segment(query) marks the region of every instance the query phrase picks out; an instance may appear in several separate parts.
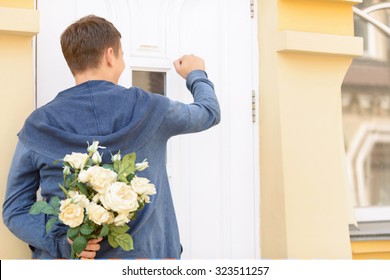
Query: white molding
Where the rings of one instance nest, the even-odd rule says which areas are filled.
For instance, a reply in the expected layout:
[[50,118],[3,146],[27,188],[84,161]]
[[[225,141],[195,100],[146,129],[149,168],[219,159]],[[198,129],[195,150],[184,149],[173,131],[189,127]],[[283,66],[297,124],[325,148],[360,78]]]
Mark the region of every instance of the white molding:
[[256,100],[255,104],[256,116],[256,120],[253,126],[253,153],[254,175],[254,207],[255,215],[254,213],[255,221],[255,258],[257,259],[261,258],[261,248],[260,209],[260,191],[261,187],[260,172],[260,121],[259,76],[259,40],[258,36],[259,32],[258,27],[258,1],[253,1],[254,8],[254,12],[251,24],[252,42],[251,40],[252,48],[252,87],[255,91],[255,96]]
[[0,7],[0,34],[8,34],[26,36],[32,36],[36,35],[39,31],[39,11],[32,9],[28,9],[10,8]]
[[[341,4],[344,4],[349,3],[354,4],[352,5],[358,4],[363,2],[363,0],[310,0],[313,2],[337,2]],[[294,0],[289,0],[292,1]]]
[[356,57],[363,55],[363,39],[359,37],[317,33],[293,31],[283,31],[279,33],[277,52],[293,52],[310,53],[330,55],[338,55]]
[[358,223],[361,222],[369,222],[386,221],[390,221],[390,206],[385,206],[381,207],[377,206],[379,207],[367,207],[355,208],[355,216]]
[[143,70],[148,69],[148,70],[152,69],[156,71],[161,71],[166,72],[172,69],[173,65],[171,61],[165,58],[144,57],[140,57],[130,56],[128,59],[128,64],[132,70]]

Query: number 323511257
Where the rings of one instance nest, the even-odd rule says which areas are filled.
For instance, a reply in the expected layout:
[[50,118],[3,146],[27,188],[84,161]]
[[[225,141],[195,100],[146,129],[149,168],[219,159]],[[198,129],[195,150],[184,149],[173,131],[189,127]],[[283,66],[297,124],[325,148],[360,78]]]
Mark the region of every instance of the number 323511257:
[[268,273],[269,267],[216,267],[215,270],[215,274],[218,275],[252,275],[256,276],[263,275],[265,276]]

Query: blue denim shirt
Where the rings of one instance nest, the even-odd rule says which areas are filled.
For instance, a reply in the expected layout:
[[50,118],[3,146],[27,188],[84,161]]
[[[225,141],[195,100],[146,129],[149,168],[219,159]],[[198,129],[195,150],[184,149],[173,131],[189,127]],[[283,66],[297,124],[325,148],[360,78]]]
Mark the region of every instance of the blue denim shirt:
[[179,259],[181,254],[181,247],[177,222],[166,170],[166,145],[169,138],[175,135],[202,131],[220,122],[220,108],[211,82],[204,71],[196,70],[187,75],[186,84],[194,98],[194,102],[189,104],[173,101],[163,96],[148,93],[138,88],[133,87],[128,89],[106,81],[90,81],[76,86],[59,93],[51,102],[34,111],[27,119],[19,135],[19,139],[9,173],[5,199],[3,206],[3,221],[10,231],[30,246],[33,258],[46,259],[70,257],[70,246],[66,239],[67,226],[57,222],[50,232],[46,233],[45,226],[48,218],[45,214],[30,215],[28,211],[37,198],[36,192],[40,189],[42,198],[49,201],[52,196],[64,197],[58,185],[62,180],[62,166],[53,162],[72,152],[85,152],[88,143],[97,140],[103,146],[107,147],[102,161],[109,161],[110,153],[114,154],[119,150],[124,154],[136,151],[138,162],[147,159],[150,167],[138,174],[147,178],[156,185],[157,194],[151,197],[152,203],[146,205],[129,224],[134,243],[134,251],[124,251],[120,248],[112,249],[105,238],[101,243],[101,248],[97,253],[96,258],[170,258]]

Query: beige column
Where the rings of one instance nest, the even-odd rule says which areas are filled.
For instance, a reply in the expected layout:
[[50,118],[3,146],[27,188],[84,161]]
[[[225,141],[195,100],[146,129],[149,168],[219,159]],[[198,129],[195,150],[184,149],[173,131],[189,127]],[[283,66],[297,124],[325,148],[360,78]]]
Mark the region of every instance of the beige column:
[[353,57],[362,55],[362,40],[353,36],[353,19],[352,6],[359,1],[273,0],[259,0],[258,5],[259,16],[260,110],[260,164],[261,254],[262,258],[282,259],[351,259],[351,252],[348,225],[351,220],[348,202],[342,124],[341,99],[341,84]]
[[[1,150],[0,181],[1,186],[0,191],[1,210],[4,199],[7,176],[17,140],[16,134],[21,128],[26,117],[31,113],[34,108],[34,94],[33,55],[32,38],[38,31],[39,19],[37,11],[34,8],[34,0],[4,1],[0,0],[0,83],[1,87],[0,92],[0,128],[1,132],[0,143]],[[0,259],[21,259],[30,258],[30,253],[27,245],[16,238],[3,224],[2,218],[0,218]]]

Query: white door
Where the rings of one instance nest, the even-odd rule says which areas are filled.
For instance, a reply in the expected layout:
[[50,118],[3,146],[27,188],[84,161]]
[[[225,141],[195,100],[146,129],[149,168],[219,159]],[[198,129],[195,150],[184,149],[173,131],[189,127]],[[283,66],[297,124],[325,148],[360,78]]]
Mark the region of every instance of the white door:
[[250,258],[259,258],[259,196],[257,124],[252,122],[252,90],[255,84],[253,78],[256,71],[253,54],[257,52],[254,32],[255,23],[250,14],[250,0],[54,0],[37,0],[37,6],[41,14],[41,29],[37,39],[37,107],[45,104],[60,91],[73,85],[73,79],[62,56],[59,41],[60,34],[70,23],[83,16],[90,14],[102,16],[113,22],[122,35],[122,43],[125,54],[126,68],[119,83],[129,87],[146,72],[158,72],[166,95],[172,99],[188,102],[192,101],[184,82],[173,70],[172,61],[183,54],[192,53],[205,58],[209,78],[214,82],[222,113],[222,122],[217,126],[203,133],[174,137],[169,143],[167,164],[184,250],[183,259]]

